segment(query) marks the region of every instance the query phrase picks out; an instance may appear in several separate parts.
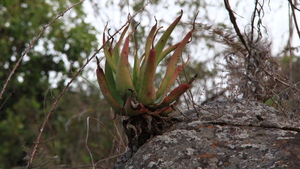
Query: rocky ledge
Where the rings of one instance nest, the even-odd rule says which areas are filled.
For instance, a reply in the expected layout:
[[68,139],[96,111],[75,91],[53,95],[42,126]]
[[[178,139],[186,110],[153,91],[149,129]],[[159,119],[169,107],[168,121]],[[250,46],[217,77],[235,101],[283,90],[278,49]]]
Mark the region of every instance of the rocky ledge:
[[234,169],[247,168],[251,169],[260,168],[284,168],[293,169],[300,168],[300,122],[299,117],[291,113],[281,112],[273,108],[257,102],[246,100],[224,100],[212,102],[198,109],[187,111],[182,115],[179,115],[175,118],[180,121],[171,127],[161,135],[156,136],[150,139],[142,146],[137,151],[131,158],[130,149],[123,155],[122,160],[126,159],[124,162],[120,161],[116,163],[115,168],[124,168],[128,169],[143,168],[170,168],[174,169],[193,168],[202,169],[207,168],[211,169],[215,168]]

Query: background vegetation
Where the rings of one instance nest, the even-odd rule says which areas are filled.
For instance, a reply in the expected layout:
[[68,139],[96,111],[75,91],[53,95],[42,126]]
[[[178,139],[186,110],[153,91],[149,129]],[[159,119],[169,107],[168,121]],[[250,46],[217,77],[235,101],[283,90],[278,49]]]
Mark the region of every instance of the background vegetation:
[[[274,14],[282,12],[280,7],[272,9],[273,2],[261,1],[255,1],[247,4],[230,1],[231,10],[225,7],[226,1],[211,4],[207,1],[175,1],[171,4],[165,0],[153,0],[144,8],[145,2],[137,0],[133,1],[115,1],[111,0],[103,1],[92,0],[84,2],[90,8],[98,23],[89,23],[82,4],[75,5],[71,10],[65,10],[78,2],[78,0],[56,1],[26,0],[5,0],[0,2],[0,86],[3,86],[1,94],[0,111],[0,168],[10,168],[18,166],[26,166],[33,158],[32,168],[70,168],[74,167],[89,168],[92,164],[100,168],[111,168],[118,156],[124,152],[126,145],[121,125],[121,116],[112,121],[113,115],[98,89],[91,84],[96,84],[94,76],[95,60],[81,71],[82,67],[101,45],[97,44],[101,39],[101,32],[106,24],[111,28],[111,34],[119,29],[128,19],[128,14],[138,13],[133,22],[132,27],[141,22],[135,35],[136,44],[143,44],[148,31],[154,23],[154,14],[161,25],[170,23],[180,11],[184,9],[184,17],[173,38],[174,42],[191,28],[194,16],[199,11],[195,35],[185,55],[191,55],[190,63],[178,83],[184,80],[192,74],[198,73],[199,77],[191,93],[185,96],[186,100],[193,98],[193,102],[186,102],[180,107],[183,109],[204,103],[217,97],[244,98],[255,99],[280,109],[287,115],[291,113],[295,116],[299,116],[300,111],[299,98],[300,65],[299,54],[299,42],[300,34],[297,21],[299,14],[298,2],[290,0],[280,3],[289,7],[285,14],[289,16],[285,24],[279,25],[287,31],[282,34],[273,34],[277,27],[272,27],[273,20],[269,19],[270,11],[278,10]],[[242,37],[240,37],[230,17],[230,10],[236,11],[235,15]],[[41,127],[49,112],[52,113],[42,132]],[[26,51],[35,38],[39,37],[28,53]],[[37,155],[32,156],[35,144],[37,146]],[[79,75],[72,82],[68,83],[78,71]],[[37,144],[37,137],[41,131],[43,135]],[[67,85],[67,89],[61,98],[60,95]],[[52,104],[57,104],[52,112]],[[19,65],[17,61],[24,56]],[[239,13],[245,10],[249,13]],[[95,24],[100,31],[95,30]],[[88,78],[91,83],[83,79]],[[100,51],[99,56],[103,56]],[[12,72],[13,76],[9,78]]]

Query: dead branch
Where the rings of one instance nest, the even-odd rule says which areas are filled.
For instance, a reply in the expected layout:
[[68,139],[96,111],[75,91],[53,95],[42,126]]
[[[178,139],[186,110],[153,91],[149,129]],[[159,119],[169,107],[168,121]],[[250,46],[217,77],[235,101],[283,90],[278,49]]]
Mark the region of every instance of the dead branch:
[[238,36],[243,44],[247,50],[248,52],[249,50],[248,46],[242,34],[241,33],[239,28],[236,22],[236,18],[235,17],[228,1],[229,0],[224,0],[224,3],[227,11],[228,11],[231,22],[232,23],[235,30]]
[[[294,23],[297,31],[298,36],[300,39],[300,32],[299,27],[297,21],[296,14],[295,13],[295,9],[296,9],[300,11],[299,9],[297,9],[291,1],[292,0],[289,0],[291,7],[292,14]],[[297,3],[296,0],[295,3]]]

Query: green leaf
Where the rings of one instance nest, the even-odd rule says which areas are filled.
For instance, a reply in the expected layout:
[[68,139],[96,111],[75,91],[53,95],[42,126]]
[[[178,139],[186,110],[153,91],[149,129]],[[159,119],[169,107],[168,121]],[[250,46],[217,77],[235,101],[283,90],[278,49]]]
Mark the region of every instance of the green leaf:
[[159,58],[157,56],[157,59],[161,59],[160,60],[156,61],[156,66],[160,63],[162,59],[164,59],[168,54],[176,49],[180,43],[176,43],[178,44],[173,45],[162,51]]
[[[152,28],[147,38],[147,41],[145,47],[144,59],[140,69],[141,71],[141,72],[138,78],[137,85],[136,83],[137,92],[140,93],[141,87],[140,87],[142,82],[144,78],[145,72],[145,68],[146,70],[149,55],[151,47],[153,44],[154,39],[156,30],[157,28],[157,21],[156,23]],[[153,69],[156,69],[154,66]]]
[[109,65],[111,67],[112,71],[116,72],[117,67],[115,62],[114,61],[112,56],[107,46],[107,43],[103,48],[106,60],[106,61]]
[[117,115],[118,114],[122,115],[123,113],[123,109],[120,105],[115,99],[112,95],[109,90],[109,87],[107,82],[106,77],[102,69],[98,63],[98,67],[96,71],[98,82],[103,95],[105,98],[105,99],[114,111]]
[[[155,49],[152,49],[148,52],[150,53],[146,62],[145,63],[145,69],[143,73],[143,77],[139,92],[138,99],[140,102],[146,106],[152,104],[156,99],[155,85],[154,84],[156,68],[155,62],[156,58],[156,53]],[[142,76],[141,74],[140,76]]]
[[180,85],[171,91],[169,95],[167,97],[163,99],[162,103],[156,106],[154,106],[152,107],[156,109],[160,108],[170,105],[171,103],[179,99],[179,97],[183,94],[188,90],[195,79],[196,79],[197,75],[196,75],[187,83],[185,83]]
[[135,87],[133,86],[132,79],[130,72],[130,66],[128,61],[129,49],[129,41],[131,33],[127,36],[127,37],[124,43],[124,44],[121,55],[119,59],[116,74],[116,88],[119,94],[120,94],[124,101],[126,100],[126,91],[129,89],[131,89],[135,91]]
[[161,56],[161,53],[163,50],[166,44],[166,43],[174,29],[180,20],[182,16],[183,12],[184,11],[181,11],[181,15],[178,17],[176,19],[167,29],[158,41],[156,45],[155,44],[155,48],[157,56],[156,65],[158,65],[158,63],[162,60],[163,56],[162,54]]
[[116,90],[116,85],[114,77],[116,75],[113,72],[113,71],[108,63],[106,61],[105,66],[105,74],[108,85],[108,88],[114,99],[121,105],[123,105],[124,102]]
[[177,68],[177,64],[179,60],[182,53],[182,52],[189,41],[189,40],[191,37],[194,30],[191,30],[184,38],[180,43],[176,49],[171,57],[170,61],[168,63],[167,69],[165,75],[159,88],[157,92],[157,98],[160,98],[166,94],[172,85],[176,78],[174,78],[174,74],[177,78],[178,73],[177,75],[175,72]]
[[137,86],[137,82],[140,74],[140,60],[137,53],[137,48],[134,56],[134,61],[133,76],[133,84],[135,84],[136,86],[136,88],[139,92],[139,88]]
[[119,53],[121,44],[126,33],[129,27],[129,26],[130,25],[126,26],[121,34],[121,35],[116,45],[113,50],[113,60],[116,65],[117,65],[120,57]]

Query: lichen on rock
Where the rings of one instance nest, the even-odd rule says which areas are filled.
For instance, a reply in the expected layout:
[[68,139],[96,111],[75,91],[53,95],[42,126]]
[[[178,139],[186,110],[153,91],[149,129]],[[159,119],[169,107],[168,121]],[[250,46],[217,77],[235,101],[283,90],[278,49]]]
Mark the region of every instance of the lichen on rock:
[[218,100],[210,103],[199,109],[187,111],[183,114],[176,117],[180,122],[174,124],[161,135],[158,135],[148,140],[145,144],[141,146],[133,156],[126,161],[117,163],[115,168],[170,168],[174,169],[179,168],[273,168],[300,168],[300,122],[299,118],[291,116],[285,117],[283,113],[261,103],[248,100]]

